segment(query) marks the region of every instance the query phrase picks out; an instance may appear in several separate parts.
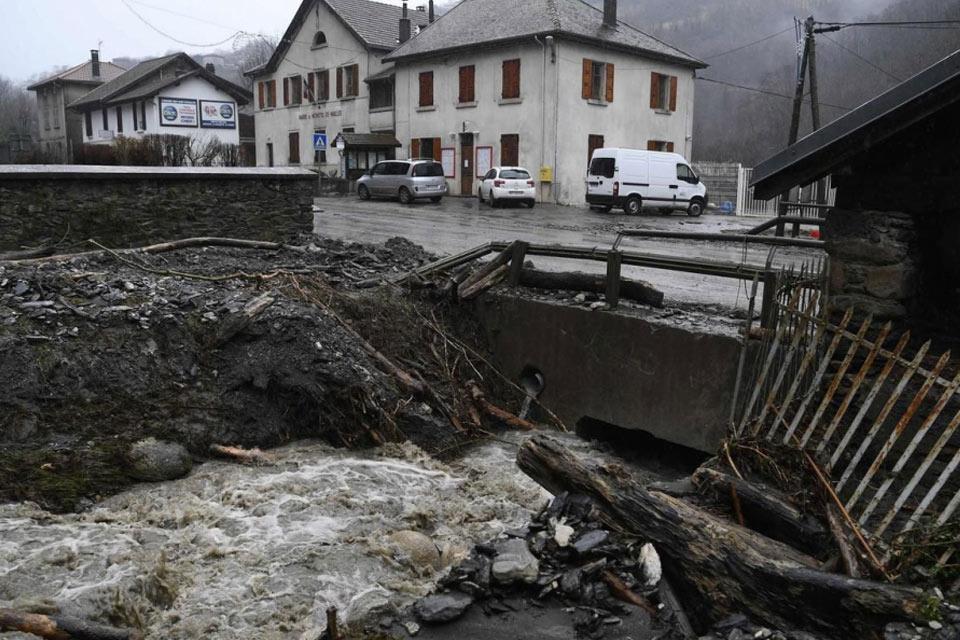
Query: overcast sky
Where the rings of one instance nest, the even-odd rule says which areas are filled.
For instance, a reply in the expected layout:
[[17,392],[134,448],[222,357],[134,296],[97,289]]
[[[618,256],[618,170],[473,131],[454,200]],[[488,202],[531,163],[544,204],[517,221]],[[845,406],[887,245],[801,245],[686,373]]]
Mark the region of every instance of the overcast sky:
[[[0,21],[0,74],[19,82],[47,72],[59,66],[72,66],[88,59],[90,49],[96,49],[100,40],[104,59],[109,60],[120,56],[143,57],[163,54],[171,50],[183,50],[189,53],[210,52],[219,47],[194,47],[181,44],[156,32],[139,18],[120,0],[0,0],[3,11]],[[176,40],[198,44],[214,43],[228,38],[237,30],[281,36],[301,0],[127,0],[132,8],[151,24]],[[401,0],[380,0],[398,6]]]

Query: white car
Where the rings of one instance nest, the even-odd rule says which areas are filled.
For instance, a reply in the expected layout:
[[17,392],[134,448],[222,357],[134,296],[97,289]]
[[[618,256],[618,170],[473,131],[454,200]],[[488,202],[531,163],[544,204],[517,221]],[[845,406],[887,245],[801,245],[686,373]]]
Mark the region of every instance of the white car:
[[488,201],[493,208],[507,201],[522,202],[532,209],[536,204],[536,183],[526,169],[521,167],[494,167],[483,177],[478,192],[480,202]]

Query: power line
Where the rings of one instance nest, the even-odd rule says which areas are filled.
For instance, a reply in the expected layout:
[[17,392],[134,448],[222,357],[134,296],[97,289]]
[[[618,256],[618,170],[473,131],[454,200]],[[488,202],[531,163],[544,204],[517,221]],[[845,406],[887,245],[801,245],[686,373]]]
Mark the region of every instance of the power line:
[[960,19],[952,19],[948,20],[912,21],[885,21],[863,22],[819,22],[816,24],[827,26],[837,26],[841,28],[854,27],[896,26],[941,25],[960,25]]
[[211,48],[221,46],[233,40],[237,37],[242,34],[239,30],[227,38],[221,41],[214,43],[207,43],[205,44],[188,42],[178,39],[155,26],[134,9],[127,0],[121,0],[126,7],[142,22],[153,31],[179,44],[186,46],[202,48]]
[[887,71],[861,55],[825,34],[820,34],[827,40],[836,46],[859,59],[871,67],[898,82],[902,82],[902,79]]
[[235,31],[241,31],[238,29],[212,21],[183,13],[137,0],[128,0],[133,3],[152,10],[169,14],[227,30]]
[[[741,85],[705,77],[696,77],[697,80],[713,83],[729,87],[761,94],[790,100],[794,100],[794,96],[763,89]],[[819,102],[819,105],[847,111],[853,110],[849,107],[822,102]],[[805,98],[803,102],[809,103],[811,101]]]
[[795,28],[791,25],[783,30],[742,46],[705,57],[704,60],[709,60],[714,59],[734,53],[769,40],[790,31]]

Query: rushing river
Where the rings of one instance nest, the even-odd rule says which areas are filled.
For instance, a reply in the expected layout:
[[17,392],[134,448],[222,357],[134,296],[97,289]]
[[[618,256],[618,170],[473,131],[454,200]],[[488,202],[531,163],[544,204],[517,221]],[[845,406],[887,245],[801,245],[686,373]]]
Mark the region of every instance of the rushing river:
[[[483,445],[455,463],[443,465],[408,444],[361,454],[336,450],[323,444],[300,444],[273,451],[274,464],[252,467],[222,462],[205,463],[183,480],[139,487],[103,501],[84,514],[60,516],[25,504],[0,506],[0,607],[51,611],[143,628],[148,639],[315,639],[325,626],[325,609],[335,605],[346,620],[358,620],[371,613],[407,604],[428,591],[440,574],[433,568],[413,561],[386,541],[391,533],[409,529],[428,534],[450,562],[468,551],[473,543],[488,540],[507,528],[520,526],[549,496],[517,470],[514,463],[515,447],[505,443]],[[0,633],[4,640],[18,636]]]

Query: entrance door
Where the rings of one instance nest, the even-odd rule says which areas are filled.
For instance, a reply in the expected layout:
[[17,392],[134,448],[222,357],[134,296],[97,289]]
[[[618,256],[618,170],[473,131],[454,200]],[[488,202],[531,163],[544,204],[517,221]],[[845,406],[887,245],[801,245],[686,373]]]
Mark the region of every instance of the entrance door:
[[474,161],[474,138],[472,133],[461,134],[461,196],[469,196],[473,194],[473,189],[475,173]]

